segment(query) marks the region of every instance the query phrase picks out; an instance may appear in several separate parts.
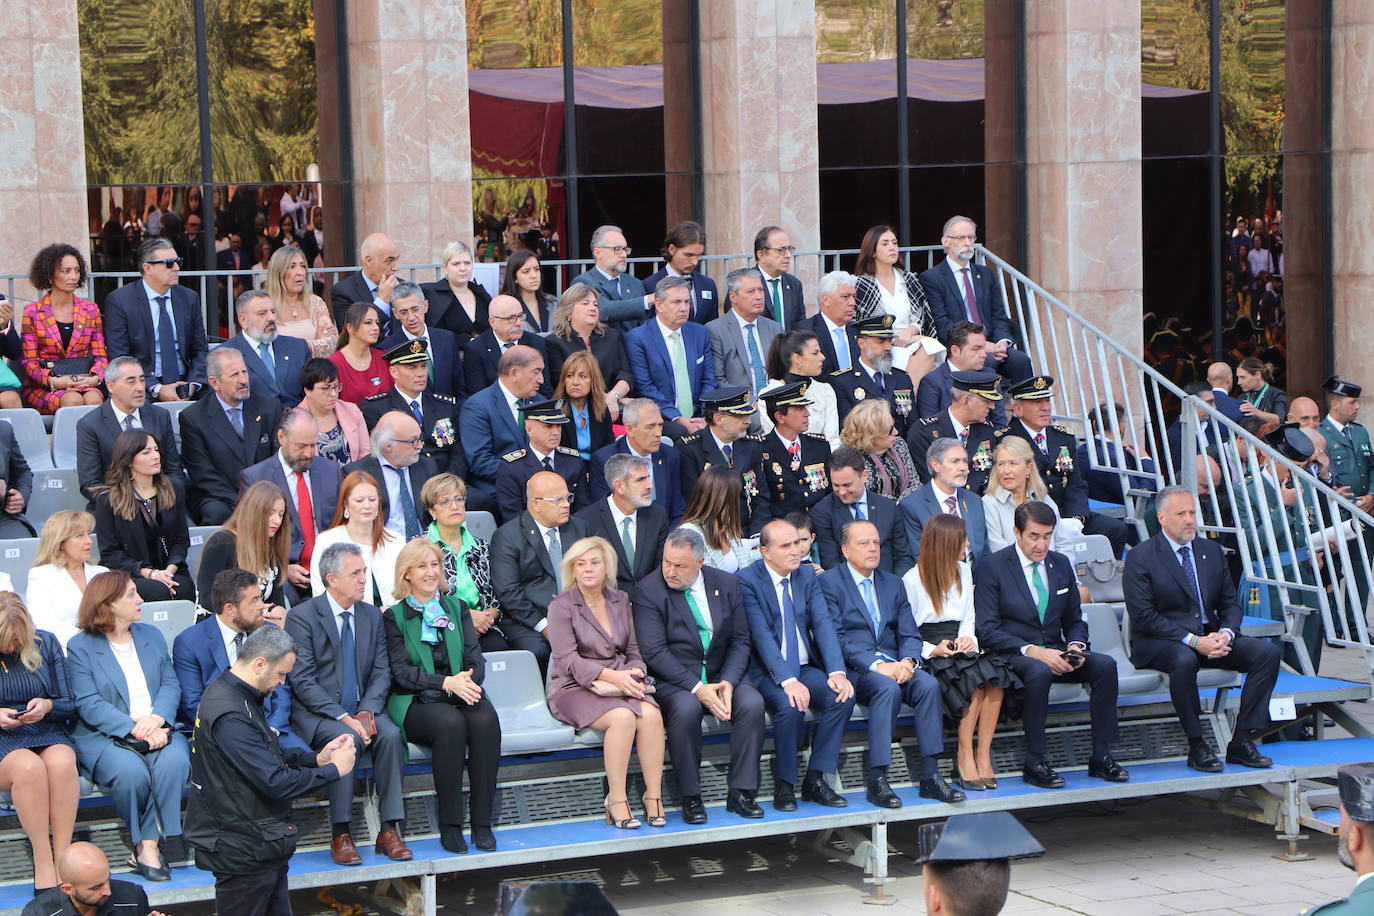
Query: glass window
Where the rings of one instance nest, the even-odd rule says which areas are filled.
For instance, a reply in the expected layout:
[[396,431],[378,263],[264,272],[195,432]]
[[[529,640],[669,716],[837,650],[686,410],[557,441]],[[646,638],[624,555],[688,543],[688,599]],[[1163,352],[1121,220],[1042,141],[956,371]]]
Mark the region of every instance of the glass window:
[[897,161],[896,40],[896,21],[891,3],[856,0],[816,0],[818,124],[819,163],[821,169],[896,165]]

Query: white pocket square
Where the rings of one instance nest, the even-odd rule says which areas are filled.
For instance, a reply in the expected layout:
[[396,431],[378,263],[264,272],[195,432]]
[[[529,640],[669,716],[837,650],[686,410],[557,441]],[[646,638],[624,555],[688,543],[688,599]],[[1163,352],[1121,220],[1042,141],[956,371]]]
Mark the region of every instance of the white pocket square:
[[1054,594],[1061,595],[1065,594],[1070,590],[1066,587],[1059,590]]

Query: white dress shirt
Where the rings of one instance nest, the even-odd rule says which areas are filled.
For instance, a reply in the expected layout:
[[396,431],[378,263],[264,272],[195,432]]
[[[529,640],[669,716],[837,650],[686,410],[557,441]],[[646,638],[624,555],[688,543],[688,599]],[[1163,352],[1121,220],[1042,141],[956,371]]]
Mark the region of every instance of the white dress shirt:
[[121,430],[125,428],[124,426],[126,418],[132,418],[132,428],[143,428],[143,424],[139,413],[139,409],[136,409],[130,413],[125,413],[111,402],[111,406],[114,418]]
[[[156,300],[159,296],[165,297],[167,309],[172,309],[172,290],[170,286],[165,293],[157,293],[145,282],[141,283],[145,294],[154,332],[154,340],[150,342],[154,363],[153,375],[160,379],[163,375],[161,349],[158,343],[158,336],[165,331],[162,326],[166,313],[166,309],[160,308]],[[165,330],[171,334],[173,345],[177,340],[174,320],[171,328]],[[178,349],[178,360],[180,363],[180,355]]]
[[[773,586],[781,620],[779,630],[781,634],[779,649],[786,660],[786,646],[787,642],[785,634],[786,618],[784,607],[783,582],[791,577],[780,575],[770,567],[765,564],[765,568],[770,576]],[[797,639],[798,651],[798,657],[796,661],[799,666],[809,664],[809,655],[806,644],[808,640],[798,627]],[[794,589],[792,595],[792,603],[795,610],[798,597]],[[779,686],[784,686],[794,678],[788,678]],[[792,588],[793,583],[789,582],[788,588]]]
[[519,414],[521,409],[519,404],[520,398],[511,393],[504,383],[498,380],[497,384],[508,405],[508,409],[512,412],[517,428],[523,430],[523,424],[521,423]]
[[[25,600],[35,627],[52,633],[65,649],[70,638],[78,632],[76,625],[77,613],[82,597],[82,592],[69,572],[62,565],[50,564],[32,568],[29,573]],[[109,571],[104,566],[87,563],[83,569],[87,583],[95,575]],[[8,574],[1,572],[0,591],[13,591],[13,585]]]
[[136,721],[153,713],[153,702],[146,677],[136,650],[136,645],[131,636],[127,643],[121,644],[110,641],[109,645],[126,682],[129,716]]
[[[969,637],[977,646],[975,611],[973,599],[974,590],[970,563],[959,561],[959,579],[944,597],[940,615],[936,614],[933,601],[922,582],[919,567],[914,567],[906,572],[902,578],[917,627],[929,623],[959,621],[958,637]],[[931,657],[935,644],[922,641],[922,658]]]

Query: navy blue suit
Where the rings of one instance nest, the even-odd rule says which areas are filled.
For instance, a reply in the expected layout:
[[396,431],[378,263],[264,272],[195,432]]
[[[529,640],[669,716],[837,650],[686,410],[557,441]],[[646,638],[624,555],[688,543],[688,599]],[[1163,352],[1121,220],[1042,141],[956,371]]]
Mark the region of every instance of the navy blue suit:
[[[681,487],[681,457],[677,449],[664,443],[651,457],[653,473],[653,501],[667,510],[670,528],[678,523],[685,512],[686,506]],[[615,454],[629,454],[630,450],[627,439],[623,436],[593,453],[589,466],[590,486],[590,502],[604,499],[610,495],[610,489],[606,482],[604,471],[606,462]]]
[[[1086,480],[1090,499],[1118,505],[1123,505],[1122,483],[1119,474],[1106,468],[1116,467],[1117,447],[1100,437],[1094,437],[1093,442],[1097,464],[1102,467],[1094,469],[1091,462],[1087,442],[1078,446],[1077,460]],[[1150,456],[1138,457],[1130,451],[1123,451],[1126,469],[1137,470],[1151,474],[1157,470],[1154,460]],[[1153,476],[1133,476],[1129,478],[1131,487],[1153,492],[1158,489],[1159,484]]]
[[1081,612],[1077,582],[1069,559],[1061,553],[1047,552],[1042,569],[1049,598],[1042,621],[1021,565],[1021,555],[1016,543],[984,557],[974,568],[976,629],[979,644],[983,651],[1000,653],[1024,683],[1023,714],[1027,766],[1044,762],[1046,745],[1045,728],[1050,687],[1055,681],[1086,684],[1090,691],[1093,757],[1100,760],[1110,754],[1110,744],[1117,739],[1116,703],[1118,691],[1116,662],[1108,656],[1090,652],[1082,665],[1062,675],[1054,675],[1046,663],[1022,654],[1022,648],[1035,645],[1064,651],[1070,642],[1089,646],[1089,632]]
[[[880,569],[900,577],[915,565],[908,542],[905,522],[900,516],[897,503],[889,497],[867,490],[865,503],[867,518],[877,528],[881,540]],[[845,505],[832,491],[809,511],[815,532],[820,564],[826,570],[844,563],[840,550],[840,533],[845,523],[855,519],[853,506]]]
[[[300,521],[295,488],[288,484],[278,453],[274,453],[263,461],[245,468],[239,475],[239,490],[240,494],[259,481],[268,481],[280,488],[286,496],[287,511],[291,525],[291,541],[288,558],[291,563],[300,564],[304,547],[304,536]],[[312,461],[308,474],[315,531],[316,536],[328,527],[334,515],[342,479],[340,467],[336,462],[317,456]],[[386,496],[383,486],[382,499]]]
[[[906,527],[908,547],[914,562],[919,559],[921,539],[925,522],[934,516],[944,512],[943,500],[936,492],[933,483],[928,483],[903,499],[898,505],[902,520]],[[981,498],[962,486],[956,493],[959,514],[965,520],[971,555],[975,561],[987,553],[985,514]]]
[[[922,378],[917,388],[916,399],[916,416],[923,418],[937,416],[948,408],[953,399],[951,367],[946,360]],[[1006,399],[994,402],[986,421],[995,427],[1005,426],[1007,421]]]
[[[103,310],[103,317],[106,348],[111,357],[128,355],[138,359],[143,368],[149,389],[163,381],[154,374],[157,338],[143,281],[137,280],[115,289],[106,298]],[[199,298],[193,291],[175,284],[168,289],[175,327],[176,348],[184,369],[183,379],[203,389],[207,388],[206,361],[208,346]],[[188,389],[182,389],[181,394],[186,397]]]
[[[715,281],[703,273],[695,272],[685,277],[692,283],[691,289],[693,306],[689,321],[704,325],[720,316],[724,307],[728,307],[728,303],[723,301],[718,291]],[[642,281],[646,292],[653,293],[658,282],[668,276],[666,266]]]
[[599,294],[601,309],[601,320],[623,332],[627,332],[652,317],[652,309],[646,307],[645,296],[650,292],[639,279],[628,273],[622,274],[614,281],[594,267],[574,278],[573,283],[586,283]]
[[[928,297],[938,339],[947,343],[950,328],[957,322],[972,320],[961,284],[957,283],[948,261],[942,261],[920,274],[919,279]],[[1009,315],[1001,289],[993,270],[985,266],[969,263],[970,275],[980,319],[990,343],[1008,340],[1017,346],[1024,346],[1021,336]],[[1034,373],[1029,355],[1020,350],[1009,349],[1003,363],[990,362],[984,367],[994,370],[1014,384],[1029,377]]]
[[831,673],[845,673],[844,656],[827,603],[815,573],[805,564],[789,576],[798,633],[798,646],[806,648],[808,664],[798,666],[798,658],[784,658],[787,641],[783,629],[783,615],[769,569],[762,559],[738,572],[742,600],[749,626],[752,648],[750,677],[763,696],[774,725],[775,779],[797,785],[797,754],[805,713],[792,707],[782,686],[784,681],[800,680],[810,692],[810,705],[816,716],[816,730],[809,767],[824,773],[835,772],[845,726],[853,711],[854,697],[840,703],[826,681]]
[[[675,372],[659,322],[654,318],[625,335],[625,344],[636,391],[639,396],[651,399],[659,406],[665,420],[676,420],[682,415],[677,406]],[[703,393],[715,390],[719,385],[709,334],[703,326],[688,322],[680,329],[686,358],[694,415],[701,416],[700,398]]]
[[[180,722],[188,726],[194,726],[197,707],[206,686],[229,669],[229,662],[216,616],[207,617],[178,634],[173,643],[173,665],[181,690],[179,713]],[[263,699],[263,710],[268,723],[278,732],[281,743],[308,751],[308,746],[290,730],[291,696],[289,684],[284,683]]]
[[305,364],[311,357],[309,344],[302,339],[283,335],[276,338],[270,346],[274,363],[273,372],[269,372],[255,344],[241,333],[227,340],[224,345],[239,351],[243,356],[250,378],[250,390],[252,394],[277,398],[284,408],[296,407],[304,399],[304,392],[301,381],[301,372]]
[[[828,374],[842,369],[834,339],[822,313],[819,312],[801,322],[796,329],[813,331],[817,337],[825,358],[823,371]],[[845,328],[850,358],[849,363],[850,367],[858,365],[860,358],[856,334],[851,325]]]
[[[460,350],[456,335],[444,327],[426,327],[430,357],[432,363],[431,382],[427,390],[452,397],[461,405],[468,393],[465,383],[463,368],[460,358]],[[377,348],[384,353],[404,343],[409,339],[403,328],[398,324],[390,335],[378,343]]]
[[856,700],[869,708],[869,767],[886,767],[890,764],[892,737],[903,701],[914,708],[913,723],[924,765],[921,780],[938,775],[938,756],[943,750],[943,720],[939,682],[919,667],[904,685],[872,669],[873,664],[910,659],[919,666],[922,656],[922,643],[902,579],[878,568],[872,575],[875,605],[880,616],[877,630],[850,567],[846,561],[818,578],[835,624],[850,679],[854,682]]
[[493,384],[469,397],[463,406],[459,420],[460,437],[469,469],[468,483],[494,500],[497,473],[501,456],[527,446],[527,437],[523,428],[519,426],[498,383]]

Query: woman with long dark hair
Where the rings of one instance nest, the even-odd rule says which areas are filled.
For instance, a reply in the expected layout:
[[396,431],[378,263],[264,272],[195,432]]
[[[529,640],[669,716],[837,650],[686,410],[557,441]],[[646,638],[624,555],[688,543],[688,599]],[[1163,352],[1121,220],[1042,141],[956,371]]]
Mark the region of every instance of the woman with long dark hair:
[[358,405],[367,397],[392,390],[393,384],[388,365],[380,352],[374,349],[380,338],[382,317],[379,309],[371,302],[354,302],[345,312],[343,330],[339,337],[336,352],[327,358],[338,368],[341,389],[339,398]]
[[[841,427],[836,397],[832,386],[824,380],[826,376],[825,357],[816,334],[807,330],[793,330],[778,334],[770,344],[765,366],[769,381],[759,393],[759,398],[772,389],[796,382],[806,383],[806,395],[811,401],[808,431],[825,437],[833,449],[839,447]],[[766,410],[759,412],[763,435],[772,431],[773,424]]]
[[699,477],[688,500],[688,505],[680,525],[698,532],[706,542],[705,564],[732,574],[760,558],[758,537],[745,537],[742,523],[743,487],[739,470],[727,467],[713,466],[705,469]]
[[893,366],[907,371],[916,387],[924,375],[934,368],[945,349],[934,336],[936,330],[928,297],[915,272],[906,269],[894,230],[885,224],[871,227],[865,234],[855,268],[856,320],[886,313],[894,317]]
[[520,302],[524,313],[523,326],[525,331],[536,334],[544,334],[550,330],[555,302],[553,297],[542,291],[542,278],[539,260],[535,252],[525,249],[511,252],[506,264],[501,293],[512,296]]

